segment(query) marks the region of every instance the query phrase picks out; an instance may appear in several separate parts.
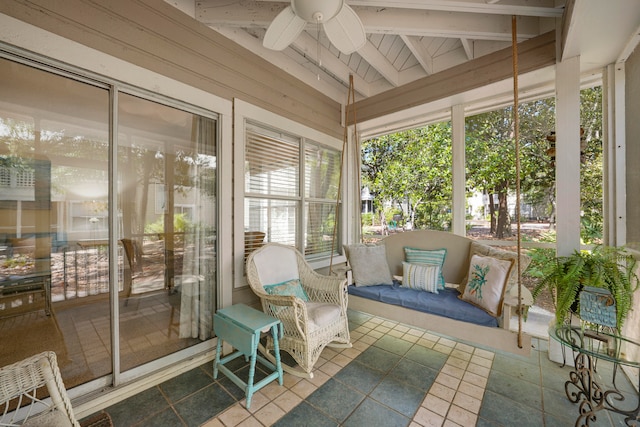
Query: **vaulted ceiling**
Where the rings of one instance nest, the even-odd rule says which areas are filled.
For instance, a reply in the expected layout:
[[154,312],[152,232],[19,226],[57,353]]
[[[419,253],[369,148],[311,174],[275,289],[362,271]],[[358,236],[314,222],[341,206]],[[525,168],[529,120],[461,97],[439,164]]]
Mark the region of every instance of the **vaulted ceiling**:
[[507,47],[511,44],[511,16],[517,15],[518,40],[523,41],[555,29],[556,19],[562,17],[566,0],[347,0],[347,4],[357,13],[365,28],[367,41],[363,48],[347,56],[331,45],[326,35],[313,23],[309,23],[297,39],[281,52],[263,48],[262,40],[269,24],[290,2],[270,0],[235,1],[223,0],[175,0],[167,1],[227,37],[288,72],[293,76],[317,88],[338,102],[344,102],[350,75],[353,75],[356,99],[366,98]]
[[[315,23],[308,23],[300,35],[284,50],[276,51],[265,48],[262,41],[269,25],[291,2],[271,0],[164,0],[170,4],[286,72],[320,91],[339,103],[346,103],[350,77],[354,77],[355,101],[361,101],[430,76],[511,46],[512,34],[512,15],[517,17],[517,39],[521,42],[555,30],[560,44],[557,61],[578,55],[582,74],[597,82],[604,66],[625,61],[640,39],[640,0],[600,0],[345,0],[362,21],[366,34],[366,45],[349,55],[342,53],[330,43],[326,35]],[[468,102],[468,96],[456,96],[444,102],[385,118],[387,129],[414,125],[425,120],[425,111]],[[524,77],[521,87],[532,97],[552,94],[555,83],[552,67]],[[471,94],[476,104],[497,105],[510,97],[507,81],[502,83],[503,87],[487,86],[481,95]],[[380,124],[373,120],[368,126],[378,129]]]

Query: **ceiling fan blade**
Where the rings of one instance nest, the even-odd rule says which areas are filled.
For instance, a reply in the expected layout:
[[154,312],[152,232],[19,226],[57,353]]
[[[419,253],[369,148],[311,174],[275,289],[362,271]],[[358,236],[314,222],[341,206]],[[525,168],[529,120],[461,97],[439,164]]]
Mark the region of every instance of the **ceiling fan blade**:
[[281,51],[286,48],[289,44],[295,40],[306,25],[306,21],[296,15],[291,6],[287,6],[283,11],[279,13],[269,26],[265,34],[263,41],[263,46],[269,49]]
[[334,46],[344,54],[351,54],[366,44],[366,35],[363,24],[358,16],[352,8],[345,4],[336,16],[324,23],[324,29],[329,39]]

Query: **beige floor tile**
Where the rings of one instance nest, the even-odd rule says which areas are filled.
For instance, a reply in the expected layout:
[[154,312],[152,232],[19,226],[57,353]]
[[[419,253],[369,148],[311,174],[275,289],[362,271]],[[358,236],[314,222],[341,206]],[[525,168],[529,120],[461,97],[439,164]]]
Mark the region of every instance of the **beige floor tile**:
[[301,397],[289,390],[277,397],[274,401],[278,406],[286,412],[290,411],[292,409],[302,401]]
[[472,426],[476,425],[477,419],[477,415],[458,406],[452,405],[447,415],[447,419],[452,421],[462,426]]
[[376,330],[373,330],[367,334],[367,335],[378,339],[385,335],[381,332]]
[[346,366],[346,365],[352,361],[352,359],[341,354],[336,355],[331,361],[336,364],[342,367]]
[[486,359],[493,360],[495,356],[495,353],[492,352],[487,350],[481,349],[476,349],[474,353],[476,355],[480,357],[482,357]]
[[[331,361],[330,361],[321,366],[318,370],[330,376],[334,375],[342,369],[342,367],[336,364]],[[314,372],[314,376],[318,374],[318,372]]]
[[252,417],[251,417],[244,420],[239,424],[235,427],[264,427],[262,423],[259,422],[256,418]]
[[471,359],[472,355],[472,354],[461,350],[456,348],[452,350],[451,355],[452,356],[461,359],[469,361]]
[[446,417],[448,410],[449,412],[450,403],[436,396],[429,393],[424,400],[421,407],[431,411],[443,417]]
[[484,395],[485,389],[476,385],[469,383],[465,381],[462,381],[458,388],[458,392],[466,394],[477,399],[482,399]]
[[457,343],[455,347],[456,349],[469,353],[473,353],[475,349],[476,348],[472,346],[467,344],[461,343]]
[[443,427],[470,427],[468,426],[461,426],[461,425],[456,423],[448,419],[444,421]]
[[364,334],[355,330],[354,331],[350,331],[350,337],[352,342],[355,342],[361,338]]
[[305,378],[289,389],[296,394],[304,399],[305,398],[315,391],[318,387]]
[[458,390],[457,389],[461,381],[461,379],[452,376],[441,372],[436,378],[435,382],[436,382],[445,386],[454,389]]
[[[251,401],[251,406],[247,410],[252,413],[256,412],[270,402],[270,399],[262,393],[262,390],[261,390],[253,394]],[[241,403],[246,409],[246,403],[244,398]]]
[[269,400],[273,400],[282,394],[287,391],[287,387],[279,385],[278,382],[271,382],[259,391],[266,396]]
[[446,363],[461,369],[466,369],[469,363],[469,361],[462,359],[456,357],[450,356],[447,361]]
[[465,381],[480,387],[485,388],[487,383],[487,378],[474,373],[470,372],[467,371],[463,377],[463,381]]
[[394,329],[390,331],[389,331],[387,335],[399,338],[403,336],[404,334],[404,332],[399,331],[395,329]]
[[365,343],[370,345],[376,342],[379,338],[380,337],[377,337],[369,335],[365,335],[359,340]]
[[391,329],[396,327],[398,324],[398,322],[388,320],[384,320],[382,323],[382,325]]
[[322,352],[321,355],[321,357],[325,358],[326,360],[330,360],[338,354],[340,353],[336,350],[336,349],[328,347],[325,347]]
[[493,362],[491,359],[487,359],[474,354],[472,357],[470,362],[482,366],[489,368],[491,368]]
[[363,324],[366,326],[372,328],[376,327],[378,325],[382,324],[384,321],[384,319],[376,317],[374,317]]
[[391,327],[382,325],[378,325],[374,330],[375,331],[385,334],[389,333],[391,331]]
[[421,338],[419,337],[414,335],[406,334],[401,337],[402,339],[403,340],[411,343],[415,343]]
[[313,372],[314,377],[306,380],[308,381],[317,387],[319,387],[331,378],[332,377],[328,374],[320,370],[317,370]]
[[422,335],[422,338],[427,339],[431,341],[437,342],[439,341],[441,337],[437,335],[432,334],[428,332],[424,332]]
[[463,393],[457,392],[452,403],[474,414],[478,415],[481,405],[482,401],[481,400]]
[[351,334],[356,333],[361,335],[365,335],[371,331],[372,329],[371,327],[361,326],[360,326],[354,330],[349,333]]
[[444,417],[426,408],[420,407],[416,413],[412,421],[417,423],[421,426],[430,427],[441,427],[445,419]]
[[483,377],[488,377],[490,373],[490,368],[485,367],[471,362],[467,368],[467,371],[470,372],[477,374]]
[[349,359],[354,359],[361,354],[361,350],[351,347],[351,348],[344,349],[341,354],[345,356],[351,358]]
[[425,338],[423,337],[422,337],[418,339],[419,340],[415,343],[423,347],[432,349],[436,344],[436,342]]
[[429,393],[444,400],[448,402],[453,402],[454,397],[456,393],[456,390],[438,383],[434,383],[429,390]]
[[456,346],[457,342],[448,338],[441,337],[439,341],[440,344],[448,346],[453,348]]
[[452,349],[450,346],[446,346],[441,344],[438,342],[433,346],[433,350],[437,351],[441,353],[449,355],[451,353]]
[[255,418],[263,424],[268,426],[273,424],[283,416],[287,413],[275,404],[272,402],[262,408],[255,414]]
[[212,418],[203,424],[201,427],[225,427],[222,423],[218,418]]
[[419,337],[423,337],[425,335],[425,331],[418,329],[412,328],[407,331],[407,334]]
[[370,347],[370,343],[367,343],[362,340],[357,340],[359,341],[352,341],[353,348],[363,351]]
[[240,404],[236,404],[231,407],[225,411],[218,417],[224,425],[229,427],[236,426],[242,422],[242,421],[251,416],[251,413],[242,406]]
[[[284,373],[283,378],[283,383],[284,387],[289,388],[293,387],[296,384],[302,380],[302,378],[291,374],[289,373]],[[277,384],[277,381],[273,383]]]
[[452,365],[447,363],[443,367],[440,372],[454,377],[460,379],[462,378],[465,372],[465,370]]
[[396,331],[398,331],[404,333],[408,332],[411,329],[407,326],[402,324],[399,324],[394,327],[395,332]]

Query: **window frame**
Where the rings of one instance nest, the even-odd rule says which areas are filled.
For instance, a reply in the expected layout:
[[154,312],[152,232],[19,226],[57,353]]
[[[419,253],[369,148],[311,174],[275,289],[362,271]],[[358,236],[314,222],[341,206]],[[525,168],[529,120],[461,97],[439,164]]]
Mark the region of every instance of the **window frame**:
[[[248,123],[298,138],[311,144],[336,150],[342,152],[342,141],[319,131],[241,100],[234,99],[234,153],[235,165],[243,165],[234,169],[234,242],[235,288],[246,286],[246,279],[243,265],[244,243],[245,175],[246,128]],[[303,241],[303,232],[305,209],[305,200],[315,201],[315,198],[306,198],[304,192],[304,177],[305,173],[304,156],[304,141],[300,146],[300,193],[297,201],[299,217],[296,226],[296,246],[300,245]],[[339,230],[341,242],[346,242],[346,205],[344,185],[342,187],[341,205],[339,214],[342,226]],[[330,256],[307,259],[313,269],[328,267],[332,261]],[[346,262],[346,257],[342,254],[333,254],[333,265]],[[343,183],[346,177],[342,176]]]

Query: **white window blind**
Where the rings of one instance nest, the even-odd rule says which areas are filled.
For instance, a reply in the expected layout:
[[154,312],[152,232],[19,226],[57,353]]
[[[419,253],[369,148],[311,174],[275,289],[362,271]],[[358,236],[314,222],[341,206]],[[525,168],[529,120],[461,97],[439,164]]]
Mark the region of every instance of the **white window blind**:
[[[330,255],[335,219],[335,206],[340,174],[340,151],[324,147],[317,143],[270,129],[256,124],[248,124],[246,130],[245,169],[245,255],[258,247],[264,242],[277,242],[302,248],[307,257],[318,257]],[[264,241],[256,242],[261,236],[264,232]],[[339,242],[335,243],[334,250],[339,247]]]

